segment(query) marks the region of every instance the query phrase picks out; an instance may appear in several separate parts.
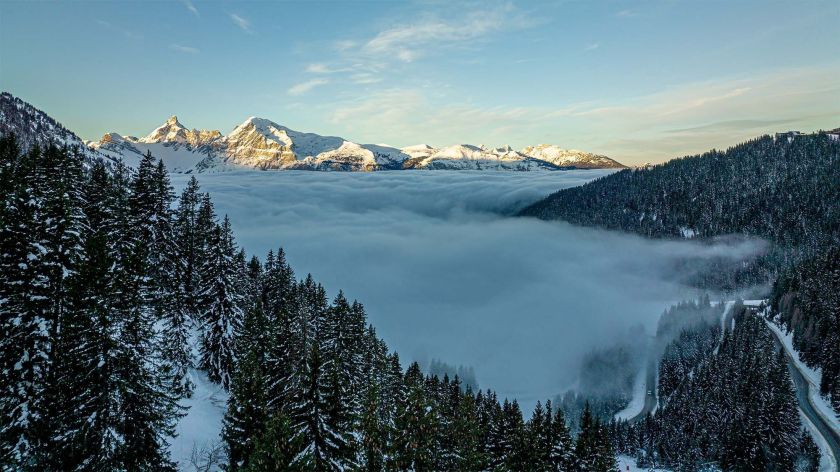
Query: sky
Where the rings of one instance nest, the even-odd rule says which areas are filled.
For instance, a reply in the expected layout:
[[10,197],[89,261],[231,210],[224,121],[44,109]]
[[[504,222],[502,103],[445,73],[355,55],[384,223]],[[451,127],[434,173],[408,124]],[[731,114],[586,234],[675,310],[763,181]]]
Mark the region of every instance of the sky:
[[[504,216],[560,188],[576,186],[612,171],[524,172],[464,172],[460,171],[351,173],[343,172],[256,172],[248,170],[199,174],[201,190],[211,193],[218,216],[229,215],[238,245],[263,259],[265,254],[282,246],[299,279],[310,273],[325,287],[331,299],[342,289],[347,297],[364,303],[371,324],[405,364],[416,360],[426,367],[432,359],[474,367],[480,387],[494,389],[503,398],[517,398],[525,411],[572,386],[577,378],[582,356],[591,349],[607,347],[642,326],[649,335],[655,332],[658,318],[669,305],[697,294],[679,283],[690,270],[699,270],[711,255],[740,259],[764,248],[759,241],[744,241],[731,244],[652,240],[630,235],[571,226],[564,223]],[[172,174],[173,183],[179,193],[191,175]],[[632,342],[646,344],[648,339],[635,337]]]
[[436,146],[466,143],[519,148],[540,142],[605,154],[627,164],[653,162],[727,146],[762,133],[790,129],[807,131],[840,127],[840,1],[567,1],[547,2],[349,1],[311,2],[99,1],[32,2],[0,1],[0,88],[36,105],[85,139],[97,139],[111,130],[124,135],[145,135],[175,113],[186,126],[227,132],[250,116],[260,116],[297,130],[341,136],[357,142],[403,146],[426,143]]

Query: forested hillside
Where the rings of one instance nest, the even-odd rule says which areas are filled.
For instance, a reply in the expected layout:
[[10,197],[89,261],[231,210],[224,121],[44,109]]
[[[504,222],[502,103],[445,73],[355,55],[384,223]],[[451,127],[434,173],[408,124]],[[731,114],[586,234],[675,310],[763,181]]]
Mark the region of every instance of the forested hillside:
[[798,249],[808,253],[827,241],[839,241],[840,231],[836,223],[840,218],[840,185],[840,143],[831,140],[824,134],[800,136],[790,141],[766,136],[733,147],[725,151],[711,151],[701,155],[672,160],[667,163],[647,168],[625,170],[596,180],[582,186],[562,190],[524,209],[520,214],[545,219],[560,219],[576,224],[629,231],[652,237],[707,237],[740,233],[766,238],[785,248]]
[[840,254],[840,143],[824,133],[775,139],[765,136],[728,149],[675,160],[645,169],[625,170],[578,187],[562,190],[523,210],[521,214],[546,219],[561,219],[577,224],[634,232],[650,237],[705,238],[736,234],[764,238],[772,244],[769,252],[746,266],[734,266],[724,261],[692,281],[705,288],[737,289],[754,283],[774,283],[773,306],[788,330],[793,330],[796,347],[808,363],[823,370],[821,392],[830,396],[835,405],[840,404],[840,306],[837,259]]
[[405,369],[367,322],[364,307],[340,293],[329,303],[324,288],[310,276],[297,280],[281,249],[260,261],[237,246],[228,217],[218,220],[211,200],[194,178],[176,200],[164,165],[147,154],[135,172],[122,166],[84,165],[78,149],[36,145],[22,154],[13,135],[0,137],[0,375],[0,467],[4,470],[175,470],[168,450],[176,422],[185,413],[182,400],[193,393],[192,369],[199,368],[230,393],[222,432],[229,470],[258,471],[297,470],[612,470],[616,461],[608,428],[584,408],[577,437],[571,437],[562,410],[540,403],[527,422],[516,401],[499,400],[493,391],[474,392],[455,378],[424,375],[416,362]]

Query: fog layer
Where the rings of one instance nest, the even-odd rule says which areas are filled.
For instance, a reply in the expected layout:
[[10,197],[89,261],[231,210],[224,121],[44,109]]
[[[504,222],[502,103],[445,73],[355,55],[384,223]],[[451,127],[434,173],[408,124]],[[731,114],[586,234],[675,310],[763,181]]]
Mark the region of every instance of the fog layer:
[[[746,241],[727,246],[650,240],[616,233],[574,227],[569,224],[503,216],[558,189],[578,185],[607,173],[603,171],[578,171],[543,173],[463,172],[404,172],[351,173],[243,171],[198,175],[202,190],[210,192],[219,215],[229,214],[239,244],[262,258],[268,250],[282,246],[299,277],[311,272],[333,295],[340,289],[366,306],[372,325],[404,361],[440,359],[451,364],[473,366],[480,386],[497,390],[501,397],[516,397],[526,405],[554,395],[574,382],[581,356],[590,348],[608,343],[640,323],[651,333],[661,312],[672,302],[693,294],[670,272],[677,258],[727,255],[738,258],[748,256],[756,248]],[[189,176],[173,175],[173,183],[179,193]]]

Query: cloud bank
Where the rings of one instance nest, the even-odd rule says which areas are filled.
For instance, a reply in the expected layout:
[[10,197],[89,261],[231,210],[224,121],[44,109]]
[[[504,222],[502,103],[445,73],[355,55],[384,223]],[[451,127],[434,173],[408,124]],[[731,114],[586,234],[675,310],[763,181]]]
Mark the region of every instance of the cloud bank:
[[[282,245],[299,278],[311,271],[333,296],[339,289],[365,304],[371,321],[380,334],[404,361],[416,360],[427,363],[434,358],[453,364],[474,367],[480,385],[498,390],[501,396],[518,398],[526,408],[567,388],[575,379],[579,360],[585,352],[626,334],[628,329],[641,323],[650,333],[661,312],[672,302],[693,294],[675,282],[674,261],[682,257],[747,256],[756,248],[746,241],[733,246],[656,241],[551,222],[502,216],[558,189],[578,185],[608,172],[580,171],[546,173],[415,172],[344,173],[241,171],[198,176],[203,190],[211,192],[218,214],[229,214],[240,245],[260,256]],[[189,176],[174,175],[172,184],[182,189]]]

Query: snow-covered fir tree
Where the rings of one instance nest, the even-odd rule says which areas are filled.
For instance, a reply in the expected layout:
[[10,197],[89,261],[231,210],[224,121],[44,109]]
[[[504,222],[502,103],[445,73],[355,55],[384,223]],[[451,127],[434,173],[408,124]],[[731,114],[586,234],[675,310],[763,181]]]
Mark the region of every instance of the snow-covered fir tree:
[[226,215],[222,224],[216,226],[207,243],[206,258],[202,266],[200,306],[204,309],[199,314],[201,326],[201,354],[200,365],[202,369],[206,370],[210,379],[228,389],[235,362],[235,334],[242,320],[245,296],[241,291],[241,277],[243,270],[237,258],[237,251],[229,219]]

